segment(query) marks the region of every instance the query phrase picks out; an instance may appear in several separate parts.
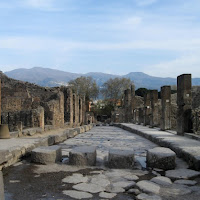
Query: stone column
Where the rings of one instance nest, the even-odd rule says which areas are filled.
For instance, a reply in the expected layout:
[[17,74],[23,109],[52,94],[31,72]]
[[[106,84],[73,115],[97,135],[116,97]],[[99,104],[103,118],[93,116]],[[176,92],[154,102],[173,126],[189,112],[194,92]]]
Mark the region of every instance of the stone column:
[[142,124],[144,121],[144,113],[143,108],[139,108],[139,117],[138,124]]
[[156,90],[151,90],[150,93],[151,109],[150,122],[150,126],[153,127],[158,126],[158,91]]
[[79,96],[75,94],[73,94],[73,108],[74,118],[73,116],[74,120],[74,124],[76,127],[79,123]]
[[81,125],[83,121],[82,120],[83,113],[82,115],[83,110],[82,107],[83,107],[82,102],[82,98],[79,97],[79,122]]
[[71,127],[73,124],[73,115],[74,117],[73,108],[73,95],[72,90],[73,89],[69,88],[67,90],[67,98],[65,104],[65,108],[66,112],[65,117],[65,121],[70,123]]
[[165,86],[161,87],[161,105],[162,109],[161,116],[161,122],[160,126],[161,130],[167,130],[171,129],[171,87],[169,86]]
[[150,102],[151,104],[150,99],[150,92],[148,92],[148,93],[144,95],[144,126],[149,125],[150,125],[150,109],[151,111],[150,106]]
[[124,99],[125,116],[125,122],[131,122],[132,115],[132,111],[131,98],[131,91],[132,90],[128,89],[124,91],[125,96]]
[[131,85],[131,106],[132,106],[131,110],[132,114],[135,108],[136,108],[135,103],[135,86],[133,85]]
[[1,123],[1,78],[0,80],[0,125]]
[[86,113],[86,105],[85,96],[83,96],[82,99],[82,118],[83,124],[86,124],[86,115],[85,117]]
[[3,177],[2,171],[0,171],[0,200],[5,200],[4,192],[4,188]]
[[180,135],[184,135],[184,132],[192,132],[192,127],[193,129],[192,122],[192,100],[191,91],[192,85],[191,78],[191,74],[184,74],[177,77],[177,104],[178,108],[177,119],[177,134]]
[[76,122],[76,94],[73,93],[73,126],[75,126]]

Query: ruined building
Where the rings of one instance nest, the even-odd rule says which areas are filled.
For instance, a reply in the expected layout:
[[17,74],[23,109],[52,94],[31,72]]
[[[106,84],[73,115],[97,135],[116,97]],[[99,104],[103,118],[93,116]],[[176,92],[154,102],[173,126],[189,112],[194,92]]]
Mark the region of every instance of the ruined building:
[[122,108],[117,108],[112,114],[112,121],[117,123],[124,122],[134,123],[138,124],[142,124],[145,126],[156,127],[160,127],[161,130],[176,130],[178,135],[182,135],[186,132],[200,134],[200,87],[196,86],[192,87],[192,81],[191,74],[184,74],[177,77],[177,94],[171,94],[171,86],[165,86],[161,87],[161,99],[158,99],[158,90],[149,90],[147,94],[143,98],[141,97],[135,96],[135,91],[132,89],[125,90],[124,95],[124,99]]
[[26,82],[19,81],[9,78],[1,72],[0,75],[1,83],[0,102],[1,124],[8,124],[10,131],[18,131],[22,128],[24,129],[28,128],[37,127],[43,131],[47,128],[52,128],[68,126],[69,127],[78,126],[86,123],[85,118],[86,112],[85,97],[80,97],[76,94],[74,94],[70,88],[66,87],[61,87],[49,88],[41,87],[37,85]]

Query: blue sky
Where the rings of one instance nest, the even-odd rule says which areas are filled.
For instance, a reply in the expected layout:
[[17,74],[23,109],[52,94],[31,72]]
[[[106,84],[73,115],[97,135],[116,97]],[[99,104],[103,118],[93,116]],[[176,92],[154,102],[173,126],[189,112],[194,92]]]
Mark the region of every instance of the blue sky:
[[200,0],[88,0],[0,0],[0,70],[4,72],[19,68],[31,68],[37,66],[52,68],[76,73],[99,72],[118,74],[122,75],[131,72],[136,72],[141,71],[151,75],[165,77],[175,77],[180,74],[185,73],[192,73],[193,77],[200,77]]

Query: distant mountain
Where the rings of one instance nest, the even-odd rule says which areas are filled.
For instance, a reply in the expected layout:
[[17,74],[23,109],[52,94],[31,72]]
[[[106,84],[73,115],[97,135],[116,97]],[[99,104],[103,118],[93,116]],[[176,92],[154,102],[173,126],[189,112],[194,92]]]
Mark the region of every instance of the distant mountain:
[[[48,86],[50,87],[62,85],[67,85],[69,81],[77,78],[81,76],[90,76],[94,79],[95,79],[98,85],[101,86],[108,80],[111,78],[121,77],[130,78],[135,83],[136,89],[142,87],[149,89],[156,89],[160,90],[160,87],[164,85],[176,85],[176,81],[177,82],[175,78],[163,78],[151,76],[141,72],[132,72],[126,75],[121,76],[117,75],[109,74],[98,72],[92,72],[84,74],[82,74],[66,72],[54,69],[45,68],[37,67],[33,67],[35,68],[28,69],[24,69],[22,68],[13,70],[5,73],[7,76],[15,79],[29,82],[37,84],[43,86]],[[194,78],[193,81],[193,85],[200,85],[200,78]]]

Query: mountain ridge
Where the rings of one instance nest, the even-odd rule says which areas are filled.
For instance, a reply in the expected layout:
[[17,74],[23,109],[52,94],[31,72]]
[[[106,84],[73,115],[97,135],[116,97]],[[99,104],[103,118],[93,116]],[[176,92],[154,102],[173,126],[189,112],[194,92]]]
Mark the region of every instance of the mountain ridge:
[[[149,89],[156,89],[160,90],[160,87],[164,85],[174,85],[178,84],[176,78],[172,78],[168,77],[164,78],[160,77],[156,77],[146,74],[142,72],[131,72],[125,75],[118,75],[110,74],[99,72],[90,72],[85,74],[79,73],[73,73],[55,69],[45,68],[39,67],[35,67],[30,69],[21,68],[6,72],[5,73],[8,77],[37,84],[43,86],[54,87],[52,86],[66,85],[71,80],[73,80],[81,76],[90,76],[94,79],[96,80],[97,84],[101,87],[105,82],[111,78],[121,77],[122,78],[130,78],[134,83],[136,87],[136,89],[139,88],[143,87]],[[200,85],[200,78],[193,78],[193,85]]]

